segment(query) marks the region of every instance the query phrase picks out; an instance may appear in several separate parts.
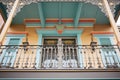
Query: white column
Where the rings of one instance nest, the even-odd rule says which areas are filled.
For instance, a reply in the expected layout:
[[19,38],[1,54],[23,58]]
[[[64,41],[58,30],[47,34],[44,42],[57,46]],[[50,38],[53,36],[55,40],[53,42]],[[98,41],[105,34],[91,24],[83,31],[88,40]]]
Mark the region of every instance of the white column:
[[111,25],[114,31],[116,38],[119,44],[120,42],[120,34],[118,28],[116,24],[113,16],[110,8],[107,0],[103,0],[104,6],[108,14],[108,15],[110,22]]
[[20,0],[16,0],[14,3],[13,7],[11,11],[5,24],[0,35],[0,42],[2,42],[7,32],[8,28],[9,28],[13,18],[15,12]]

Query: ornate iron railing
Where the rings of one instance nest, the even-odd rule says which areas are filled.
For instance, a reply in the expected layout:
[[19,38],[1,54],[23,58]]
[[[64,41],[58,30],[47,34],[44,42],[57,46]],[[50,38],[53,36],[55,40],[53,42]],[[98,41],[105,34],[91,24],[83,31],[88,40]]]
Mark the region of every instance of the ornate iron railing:
[[88,45],[27,45],[29,46],[21,45],[4,45],[0,46],[0,69],[36,69],[36,70],[39,69],[45,70],[50,69],[120,69],[120,50],[119,46],[115,45],[96,45],[92,46]]

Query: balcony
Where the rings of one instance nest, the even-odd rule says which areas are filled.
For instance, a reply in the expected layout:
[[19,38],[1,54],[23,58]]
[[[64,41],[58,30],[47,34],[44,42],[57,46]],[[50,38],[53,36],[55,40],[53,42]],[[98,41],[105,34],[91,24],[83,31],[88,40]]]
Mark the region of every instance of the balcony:
[[116,45],[92,45],[94,46],[86,45],[3,45],[1,46],[0,47],[0,71],[7,71],[5,70],[12,71],[27,71],[25,70],[34,71],[120,71],[120,47]]

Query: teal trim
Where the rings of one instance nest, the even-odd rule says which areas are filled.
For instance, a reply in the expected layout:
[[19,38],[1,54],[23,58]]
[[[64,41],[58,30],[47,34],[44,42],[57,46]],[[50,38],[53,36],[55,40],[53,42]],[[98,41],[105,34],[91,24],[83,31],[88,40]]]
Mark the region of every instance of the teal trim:
[[61,24],[61,21],[62,15],[60,14],[62,14],[61,10],[62,12],[61,8],[62,10],[62,4],[63,3],[59,2],[59,24]]
[[[39,48],[37,48],[36,59],[36,64],[35,66],[38,70],[41,66],[41,55],[42,55],[41,51],[41,47]],[[38,40],[38,45],[42,45],[42,34],[38,34],[40,35],[37,37],[39,37]]]
[[83,27],[93,27],[94,25],[94,23],[90,22],[83,22],[85,23],[81,22],[77,25]]
[[[78,26],[83,27],[93,27],[94,25],[94,23],[89,23],[91,22],[87,23],[89,22],[82,23],[84,22],[80,22],[79,24],[78,22]],[[42,26],[41,23],[26,23],[27,28],[28,27],[31,27]],[[45,27],[46,26],[52,26],[52,27],[56,25],[57,24],[59,24],[57,23],[46,23]],[[69,27],[70,26],[74,26],[73,23],[64,23],[65,26]],[[59,23],[60,25],[61,23],[62,22]]]
[[[21,38],[25,37],[25,34],[7,34],[6,37],[8,38],[12,38],[10,37],[15,38]],[[6,43],[5,42],[5,44],[6,44]]]
[[65,26],[69,27],[70,26],[74,26],[74,24],[72,23],[64,23]]
[[39,14],[41,22],[41,26],[44,27],[45,27],[45,20],[43,11],[42,4],[40,1],[38,4],[37,2],[38,6]]
[[39,23],[26,23],[26,26],[29,27],[41,26],[41,24]]
[[[80,51],[81,47],[82,46],[79,46],[78,49],[78,54],[77,52],[78,58],[78,60],[79,64],[77,64],[81,67],[79,68],[83,68],[83,55],[81,53],[81,49]],[[77,44],[79,45],[81,45],[81,42],[80,38],[81,34],[77,34]]]
[[52,26],[52,27],[56,25],[57,24],[59,23],[46,23],[46,26]]
[[75,23],[74,22],[76,28],[77,27],[78,27],[79,20],[82,9],[83,3],[79,3],[78,6],[77,13],[76,11],[75,21],[74,19]]
[[57,34],[59,33],[55,30],[36,30],[38,34],[42,34],[44,36],[77,36],[77,34],[81,34],[83,30],[83,29],[78,30],[80,29],[75,30],[77,29],[73,30],[63,30],[63,33],[61,34]]
[[113,39],[114,35],[112,34],[94,34],[93,36],[97,38],[103,38],[110,37],[108,38],[112,37]]

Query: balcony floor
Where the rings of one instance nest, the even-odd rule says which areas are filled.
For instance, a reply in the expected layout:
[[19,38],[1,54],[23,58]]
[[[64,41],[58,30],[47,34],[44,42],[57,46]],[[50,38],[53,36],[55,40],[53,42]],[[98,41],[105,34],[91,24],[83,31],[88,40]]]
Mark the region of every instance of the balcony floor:
[[36,78],[43,79],[48,78],[46,79],[50,78],[48,79],[57,78],[61,78],[59,79],[63,78],[61,79],[66,78],[67,79],[68,78],[73,79],[71,78],[80,79],[102,79],[100,78],[105,79],[120,79],[120,72],[98,72],[100,71],[96,72],[69,72],[71,71],[67,72],[42,72],[44,71],[38,72],[34,72],[36,71],[28,72],[30,71],[26,72],[21,72],[23,71],[19,72],[0,72],[1,76],[0,74],[0,78]]

